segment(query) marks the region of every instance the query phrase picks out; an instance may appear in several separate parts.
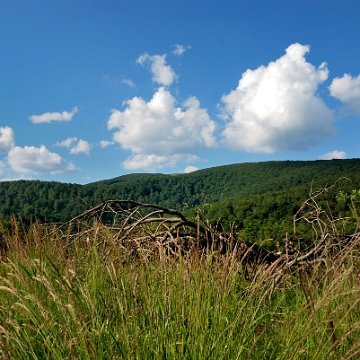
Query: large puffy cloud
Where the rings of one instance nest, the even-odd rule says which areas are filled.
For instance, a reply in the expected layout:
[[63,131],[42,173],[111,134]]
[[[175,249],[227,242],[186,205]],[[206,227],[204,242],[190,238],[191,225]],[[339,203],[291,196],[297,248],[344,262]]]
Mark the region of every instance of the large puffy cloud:
[[15,172],[30,174],[47,173],[48,172],[52,174],[75,171],[76,167],[72,163],[68,163],[57,154],[51,152],[43,145],[38,148],[31,146],[20,147],[16,146],[8,152],[8,163]]
[[333,136],[337,131],[333,125],[334,119],[333,111],[328,108],[316,94],[318,86],[328,78],[328,70],[324,62],[317,69],[304,58],[310,47],[295,43],[286,49],[286,54],[275,61],[254,70],[247,70],[242,76],[236,89],[222,97],[223,107],[221,117],[228,121],[223,132],[224,144],[234,149],[255,152],[271,153],[283,150],[305,150],[311,145],[317,145],[319,137]]
[[49,123],[53,121],[59,121],[57,122],[66,121],[71,121],[74,115],[78,112],[78,108],[76,107],[75,106],[71,112],[64,111],[60,113],[61,112],[48,112],[41,115],[33,115],[29,116],[29,118],[32,122],[36,124],[43,123]]
[[170,66],[166,64],[166,54],[162,55],[150,55],[146,53],[140,56],[137,60],[139,64],[143,65],[147,62],[151,62],[151,69],[152,77],[153,81],[157,82],[158,84],[168,86],[172,84],[177,77],[176,73],[174,71]]
[[165,88],[160,87],[149,102],[145,102],[142,98],[136,97],[126,102],[127,107],[122,111],[114,109],[108,121],[108,129],[118,129],[113,136],[113,140],[121,144],[122,148],[131,150],[134,156],[124,163],[124,167],[135,166],[139,168],[147,168],[152,164],[158,168],[160,164],[171,163],[182,161],[184,154],[189,154],[193,149],[205,147],[211,148],[216,146],[216,141],[213,134],[216,128],[216,123],[211,120],[206,110],[201,108],[199,101],[193,96],[183,103],[183,107],[175,107],[175,99]]
[[334,78],[329,88],[330,94],[334,97],[338,99],[346,105],[344,111],[349,114],[356,114],[360,115],[360,76],[354,77],[348,74],[344,74],[344,76],[340,78]]
[[7,127],[0,127],[0,153],[5,152],[6,152],[12,148],[14,147],[14,132],[10,127],[6,126]]

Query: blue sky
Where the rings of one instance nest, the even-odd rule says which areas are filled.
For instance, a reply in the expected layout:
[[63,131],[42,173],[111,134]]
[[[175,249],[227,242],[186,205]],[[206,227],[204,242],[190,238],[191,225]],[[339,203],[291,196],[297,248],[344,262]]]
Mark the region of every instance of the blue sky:
[[12,0],[0,2],[0,180],[35,179],[79,183],[85,183],[135,172],[182,173],[225,164],[274,160],[307,160],[360,157],[360,1],[259,0],[255,1],[175,0],[160,1],[70,0]]

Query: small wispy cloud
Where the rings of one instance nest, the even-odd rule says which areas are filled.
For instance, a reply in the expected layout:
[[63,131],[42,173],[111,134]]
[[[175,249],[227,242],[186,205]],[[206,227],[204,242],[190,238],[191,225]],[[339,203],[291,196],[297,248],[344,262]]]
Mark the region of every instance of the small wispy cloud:
[[123,77],[122,78],[118,77],[113,77],[107,74],[103,74],[102,76],[104,81],[108,83],[122,83],[127,85],[131,87],[136,87],[136,86],[133,80]]
[[319,159],[324,160],[341,159],[346,159],[347,156],[345,151],[341,151],[335,150],[324,154],[319,157]]
[[185,46],[177,44],[173,45],[174,48],[175,46],[175,48],[172,53],[175,55],[180,56],[186,51],[189,49],[191,49],[191,46]]
[[80,154],[82,153],[88,155],[90,154],[91,147],[92,147],[90,143],[84,140],[80,139],[76,137],[72,137],[64,140],[60,142],[58,142],[53,146],[61,147],[65,147],[70,149],[70,153],[73,154]]
[[29,116],[29,118],[32,122],[36,124],[45,123],[49,123],[55,121],[61,122],[64,121],[71,121],[73,117],[78,111],[78,107],[74,107],[72,111],[70,112],[66,111],[60,112],[48,112],[41,115],[33,115]]
[[74,142],[76,142],[78,140],[77,137],[70,137],[72,138],[68,138],[60,142],[57,142],[55,145],[55,146],[60,147],[65,147],[70,148]]
[[161,169],[165,167],[175,167],[177,163],[182,162],[190,162],[199,161],[199,158],[197,156],[190,154],[180,154],[168,155],[146,154],[136,154],[126,159],[122,164],[125,169],[130,170],[135,170],[142,169],[148,171],[153,171]]
[[84,154],[89,155],[90,153],[91,147],[90,143],[84,140],[80,139],[79,139],[76,145],[71,148],[70,151],[71,154]]
[[0,160],[0,177],[2,177],[4,173],[3,169],[6,167],[5,163],[4,162]]
[[118,83],[120,80],[119,79],[115,77],[111,77],[111,76],[107,74],[103,74],[102,77],[105,82],[110,83]]
[[122,79],[122,83],[129,85],[131,87],[135,87],[135,83],[130,79],[124,78]]
[[188,166],[184,169],[184,173],[190,173],[198,170],[200,169],[194,166]]
[[99,143],[99,144],[101,148],[105,148],[114,144],[116,142],[112,141],[102,140]]
[[142,66],[149,61],[151,65],[150,69],[152,74],[152,78],[154,82],[156,82],[161,85],[169,86],[177,79],[177,75],[171,67],[171,66],[166,64],[166,54],[162,55],[150,55],[144,52],[136,61]]

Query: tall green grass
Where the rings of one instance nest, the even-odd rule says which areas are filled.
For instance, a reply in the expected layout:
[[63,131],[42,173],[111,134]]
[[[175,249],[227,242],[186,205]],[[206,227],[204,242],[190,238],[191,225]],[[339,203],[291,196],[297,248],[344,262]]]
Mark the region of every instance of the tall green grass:
[[[309,272],[298,268],[296,272],[284,268],[276,270],[260,267],[251,281],[245,279],[243,266],[233,253],[221,258],[216,253],[206,256],[168,257],[159,246],[158,256],[149,257],[145,250],[133,252],[114,244],[110,233],[99,225],[95,225],[87,234],[70,245],[61,240],[59,234],[53,234],[36,224],[26,231],[15,224],[10,230],[3,229],[7,243],[7,250],[2,251],[0,265],[0,359],[315,359],[343,359],[360,358],[360,275],[359,260],[350,250],[340,258],[322,261]],[[271,275],[273,271],[282,271],[281,281],[275,282]]]

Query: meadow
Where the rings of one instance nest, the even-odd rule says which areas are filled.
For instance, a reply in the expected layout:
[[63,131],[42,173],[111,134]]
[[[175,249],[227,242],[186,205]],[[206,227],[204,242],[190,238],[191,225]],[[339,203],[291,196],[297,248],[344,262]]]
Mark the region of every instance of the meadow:
[[[130,225],[131,231],[119,240],[120,229],[95,219],[86,227],[51,227],[36,223],[24,227],[18,219],[1,225],[0,292],[0,359],[322,359],[359,359],[360,349],[360,245],[359,220],[356,212],[351,218],[336,218],[317,206],[314,198],[304,204],[300,218],[312,227],[314,234],[312,248],[290,253],[285,239],[279,259],[271,263],[248,259],[249,250],[241,253],[237,245],[222,254],[215,245],[206,249],[199,247],[201,225],[195,221],[194,245],[180,251],[170,251],[169,242],[165,243],[153,233],[160,234],[159,226],[146,214],[141,228]],[[344,235],[344,226],[350,223],[353,233]],[[178,228],[176,240],[181,238]]]

